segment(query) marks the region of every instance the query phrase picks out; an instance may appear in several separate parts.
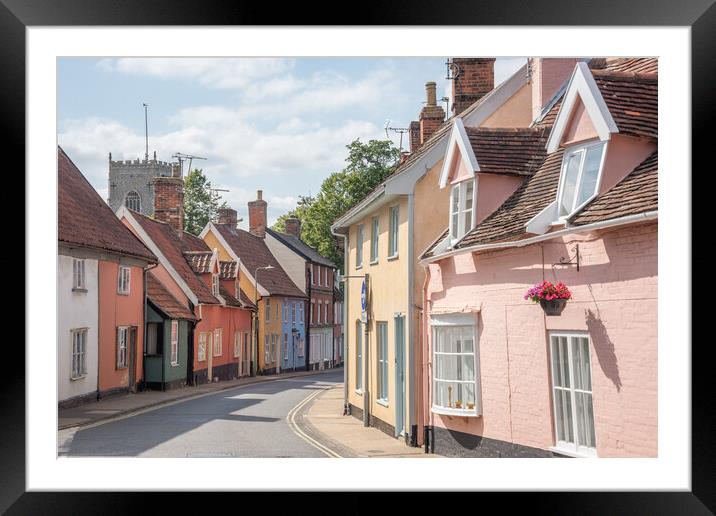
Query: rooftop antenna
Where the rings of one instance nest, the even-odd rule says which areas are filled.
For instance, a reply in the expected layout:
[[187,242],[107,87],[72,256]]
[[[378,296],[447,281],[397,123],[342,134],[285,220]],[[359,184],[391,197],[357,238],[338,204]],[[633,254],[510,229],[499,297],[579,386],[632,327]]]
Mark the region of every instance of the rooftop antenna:
[[143,104],[143,105],[145,113],[145,161],[148,161],[148,116],[147,112],[148,104],[144,103]]
[[171,156],[177,159],[180,165],[181,176],[183,179],[183,164],[185,160],[189,160],[188,169],[188,173],[192,172],[191,171],[191,164],[194,159],[206,160],[208,158],[187,154],[178,152]]
[[403,134],[407,133],[410,130],[407,128],[398,128],[390,127],[391,120],[387,119],[385,123],[384,128],[386,134],[386,138],[390,138],[389,137],[388,131],[392,131],[397,133],[400,135],[399,144],[399,151],[402,153]]

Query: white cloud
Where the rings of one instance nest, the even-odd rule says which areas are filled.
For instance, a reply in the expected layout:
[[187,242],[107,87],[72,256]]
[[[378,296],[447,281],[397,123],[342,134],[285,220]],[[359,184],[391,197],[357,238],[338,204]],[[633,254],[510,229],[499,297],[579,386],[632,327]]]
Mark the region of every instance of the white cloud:
[[219,89],[232,89],[244,87],[254,80],[287,73],[294,65],[294,60],[282,58],[119,58],[117,59],[103,59],[98,62],[98,66],[105,71],[148,76],[164,79],[192,80],[207,87]]

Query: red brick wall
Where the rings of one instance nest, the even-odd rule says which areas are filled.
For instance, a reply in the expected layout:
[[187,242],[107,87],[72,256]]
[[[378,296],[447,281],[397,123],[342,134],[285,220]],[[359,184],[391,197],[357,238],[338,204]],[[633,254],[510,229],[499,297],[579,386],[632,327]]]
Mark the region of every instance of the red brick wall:
[[257,199],[248,203],[249,219],[249,229],[251,233],[264,239],[267,221],[267,203],[262,198],[262,192],[260,189],[257,193]]
[[184,214],[183,201],[184,197],[183,188],[183,182],[181,178],[169,177],[157,177],[154,181],[154,216],[156,220],[168,223],[174,227],[180,234],[183,230],[184,220]]
[[452,72],[458,76],[453,81],[453,101],[452,110],[454,115],[459,114],[476,101],[489,92],[494,88],[494,58],[453,58],[452,62],[457,69]]

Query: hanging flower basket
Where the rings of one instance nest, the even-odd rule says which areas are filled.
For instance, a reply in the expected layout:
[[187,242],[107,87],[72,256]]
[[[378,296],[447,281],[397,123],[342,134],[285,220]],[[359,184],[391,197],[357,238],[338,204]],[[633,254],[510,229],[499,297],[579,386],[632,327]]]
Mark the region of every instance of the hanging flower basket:
[[548,281],[544,281],[535,285],[528,290],[524,296],[524,300],[529,300],[540,304],[546,315],[555,316],[561,314],[565,307],[567,300],[571,298],[571,293],[565,284],[560,282],[555,285]]

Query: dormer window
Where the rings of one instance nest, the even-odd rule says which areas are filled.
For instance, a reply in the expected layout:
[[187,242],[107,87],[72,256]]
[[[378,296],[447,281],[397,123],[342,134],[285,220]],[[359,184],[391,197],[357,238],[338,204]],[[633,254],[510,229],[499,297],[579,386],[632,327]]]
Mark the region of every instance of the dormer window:
[[215,297],[219,295],[219,275],[217,274],[212,274],[212,293]]
[[475,181],[473,178],[456,184],[452,187],[450,201],[450,233],[451,241],[455,242],[461,238],[474,227]]
[[606,144],[604,141],[575,147],[566,150],[564,155],[558,193],[558,219],[565,219],[589,201],[597,192],[601,172],[603,164]]

